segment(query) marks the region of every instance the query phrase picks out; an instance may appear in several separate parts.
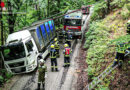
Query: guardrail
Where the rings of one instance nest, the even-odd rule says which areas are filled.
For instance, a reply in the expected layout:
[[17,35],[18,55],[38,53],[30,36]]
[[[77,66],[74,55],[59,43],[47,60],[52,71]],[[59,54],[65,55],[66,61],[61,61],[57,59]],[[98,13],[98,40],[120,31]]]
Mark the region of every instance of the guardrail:
[[92,89],[99,83],[109,74],[116,68],[118,67],[118,63],[116,66],[112,67],[112,65],[111,65],[103,72],[95,79],[89,84],[87,85],[86,86],[83,90],[87,90],[85,89],[90,90]]

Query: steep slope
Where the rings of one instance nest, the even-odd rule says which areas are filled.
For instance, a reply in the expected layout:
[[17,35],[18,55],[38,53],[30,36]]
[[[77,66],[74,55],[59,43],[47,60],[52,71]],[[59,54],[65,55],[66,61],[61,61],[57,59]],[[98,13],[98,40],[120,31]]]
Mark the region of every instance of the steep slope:
[[[88,65],[87,69],[88,77],[88,81],[90,82],[96,77],[102,73],[110,64],[112,64],[115,57],[115,51],[116,53],[115,46],[116,45],[111,45],[112,40],[114,40],[122,36],[125,36],[126,34],[126,24],[129,19],[130,19],[129,14],[130,14],[129,9],[127,6],[126,1],[125,4],[121,6],[123,7],[112,8],[110,14],[107,14],[103,12],[107,9],[105,9],[105,5],[100,3],[101,4],[96,6],[100,6],[101,10],[100,9],[98,10],[96,9],[94,14],[98,14],[99,13],[101,17],[97,17],[93,15],[91,24],[89,25],[89,29],[87,33],[86,34],[86,39],[85,48],[87,48],[87,52],[86,61]],[[129,66],[128,62],[129,58],[126,58],[123,65],[122,69],[117,69],[115,70],[103,80],[103,82],[97,85],[96,88],[101,90],[104,89],[104,90],[109,89],[115,90],[119,89],[124,90],[130,87],[130,85],[128,82],[130,79],[128,78],[130,73],[128,71],[130,67]],[[113,2],[112,1],[113,6],[116,6],[117,2],[113,4]],[[112,0],[115,1],[119,1],[117,0]],[[96,17],[97,19],[93,18]],[[104,15],[102,14],[106,14],[106,15]],[[129,37],[130,37],[130,36],[126,36]]]

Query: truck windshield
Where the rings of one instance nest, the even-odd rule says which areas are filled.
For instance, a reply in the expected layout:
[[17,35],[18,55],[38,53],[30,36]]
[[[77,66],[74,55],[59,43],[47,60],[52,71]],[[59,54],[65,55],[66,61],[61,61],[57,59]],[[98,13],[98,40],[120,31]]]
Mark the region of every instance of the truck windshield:
[[65,19],[65,20],[64,24],[68,26],[81,26],[81,19]]
[[22,58],[26,56],[23,43],[18,43],[20,44],[11,45],[3,47],[2,53],[3,51],[4,60],[7,61],[17,59]]

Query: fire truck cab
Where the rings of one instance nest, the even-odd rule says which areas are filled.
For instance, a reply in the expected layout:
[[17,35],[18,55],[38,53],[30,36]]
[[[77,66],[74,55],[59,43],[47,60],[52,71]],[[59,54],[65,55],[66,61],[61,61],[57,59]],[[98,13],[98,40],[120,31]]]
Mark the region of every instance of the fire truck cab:
[[[69,30],[69,31],[72,35],[73,36],[81,36],[82,34],[81,28],[82,24],[82,12],[80,11],[76,11],[78,12],[71,13],[64,16],[64,29],[65,31]],[[68,10],[67,13],[75,11],[73,10]]]

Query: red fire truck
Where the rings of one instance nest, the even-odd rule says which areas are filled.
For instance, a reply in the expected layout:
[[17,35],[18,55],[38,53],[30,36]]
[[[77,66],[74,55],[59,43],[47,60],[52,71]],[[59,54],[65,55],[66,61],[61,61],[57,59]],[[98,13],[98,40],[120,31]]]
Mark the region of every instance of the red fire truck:
[[[78,12],[71,13],[64,16],[64,28],[65,32],[67,30],[69,30],[72,35],[75,36],[81,36],[82,34],[81,28],[82,24],[82,12],[80,11],[76,11]],[[68,10],[67,13],[75,11],[73,10]]]

